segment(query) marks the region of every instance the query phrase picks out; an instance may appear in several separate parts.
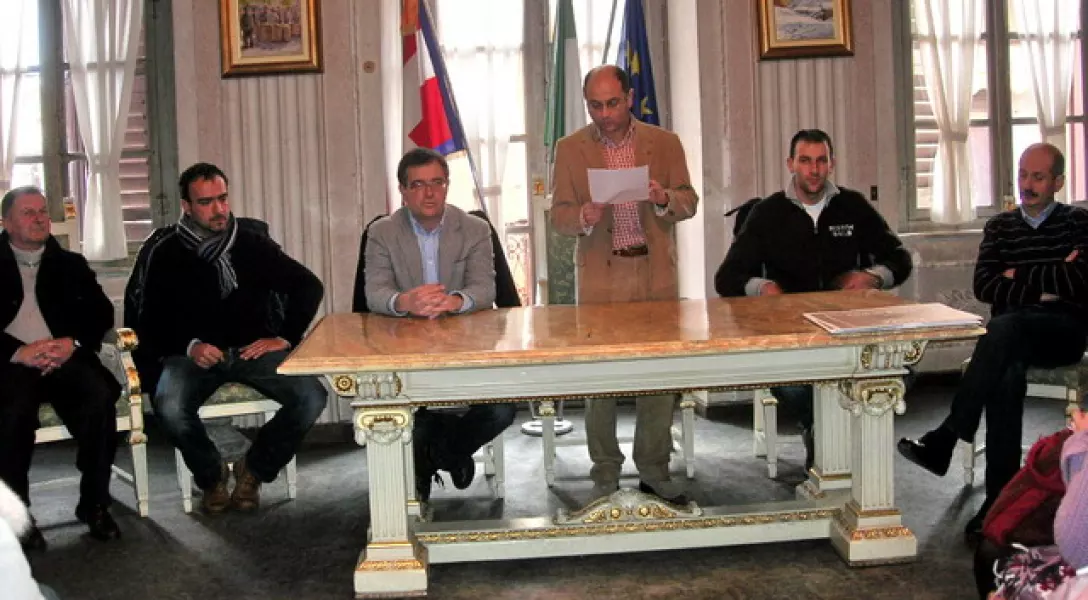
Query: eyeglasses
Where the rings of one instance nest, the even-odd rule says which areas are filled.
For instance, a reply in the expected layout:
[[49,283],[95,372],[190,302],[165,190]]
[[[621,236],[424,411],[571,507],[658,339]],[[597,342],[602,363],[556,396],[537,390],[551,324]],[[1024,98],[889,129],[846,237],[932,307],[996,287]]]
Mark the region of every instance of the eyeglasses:
[[412,191],[420,191],[426,188],[437,191],[446,189],[449,184],[449,180],[444,178],[437,178],[429,181],[421,180],[414,180],[408,183],[407,188]]

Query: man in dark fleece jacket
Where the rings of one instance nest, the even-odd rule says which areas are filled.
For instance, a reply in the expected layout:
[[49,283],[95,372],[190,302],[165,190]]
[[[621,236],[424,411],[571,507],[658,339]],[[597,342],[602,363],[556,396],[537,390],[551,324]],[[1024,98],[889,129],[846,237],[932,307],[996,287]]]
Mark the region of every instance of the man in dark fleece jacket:
[[[722,296],[753,296],[846,289],[889,289],[902,283],[911,273],[910,255],[882,217],[860,193],[833,184],[828,178],[834,167],[833,145],[828,135],[817,128],[798,131],[792,138],[786,163],[791,175],[784,189],[758,202],[751,209],[715,276],[715,289]],[[780,402],[791,405],[799,414],[806,451],[806,469],[812,468],[813,450],[813,391],[811,385],[774,387],[771,391]]]
[[1049,144],[1034,144],[1021,154],[1018,176],[1021,207],[994,216],[985,227],[974,274],[974,294],[993,308],[986,334],[978,342],[947,417],[941,425],[917,440],[901,439],[897,448],[907,459],[942,477],[947,472],[957,440],[973,441],[984,409],[986,414],[986,498],[979,512],[967,523],[966,534],[978,535],[989,507],[1020,467],[1023,407],[1027,386],[1025,373],[1028,367],[1052,368],[1080,362],[1088,343],[1088,211],[1053,201],[1064,182],[1065,159],[1059,149]]
[[[273,481],[281,469],[292,459],[303,437],[324,410],[328,394],[317,378],[280,376],[275,372],[291,347],[299,344],[323,297],[323,286],[313,273],[283,252],[272,240],[252,230],[238,227],[229,205],[226,175],[216,166],[200,162],[186,170],[178,179],[184,214],[170,237],[159,241],[148,261],[137,333],[146,351],[162,364],[162,373],[152,399],[153,408],[170,441],[179,449],[203,495],[203,509],[209,513],[219,513],[231,506],[239,510],[253,510],[258,507],[260,483]],[[204,428],[197,411],[217,388],[226,381],[243,383],[282,404],[275,417],[263,426],[246,456],[234,465],[235,489],[228,495],[228,468]],[[281,324],[268,319],[270,291],[288,297]]]

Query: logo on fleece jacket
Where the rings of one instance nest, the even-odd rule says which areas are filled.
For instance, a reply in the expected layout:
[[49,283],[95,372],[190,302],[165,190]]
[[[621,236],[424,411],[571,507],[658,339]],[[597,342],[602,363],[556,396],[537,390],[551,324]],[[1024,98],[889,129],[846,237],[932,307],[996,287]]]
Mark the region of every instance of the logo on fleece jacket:
[[854,224],[842,224],[840,225],[830,225],[829,230],[832,237],[852,237],[854,230]]

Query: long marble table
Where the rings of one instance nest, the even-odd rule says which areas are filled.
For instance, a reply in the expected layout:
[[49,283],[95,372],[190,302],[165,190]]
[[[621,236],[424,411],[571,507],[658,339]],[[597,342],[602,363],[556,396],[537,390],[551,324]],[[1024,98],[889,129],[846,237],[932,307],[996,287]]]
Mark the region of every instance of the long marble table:
[[[376,315],[338,314],[326,316],[280,367],[281,374],[324,375],[339,395],[351,399],[356,442],[367,445],[371,529],[353,576],[356,597],[382,597],[426,594],[428,564],[702,547],[826,538],[851,566],[906,561],[916,557],[917,542],[894,503],[893,416],[904,412],[903,368],[920,360],[928,342],[976,337],[984,332],[976,326],[922,329],[833,337],[803,318],[804,312],[866,308],[908,303],[887,293],[867,291],[806,294],[761,298],[501,309],[433,320],[390,318]],[[748,388],[791,381],[815,384],[815,464],[793,501],[727,507],[675,506],[627,488],[578,510],[525,519],[429,523],[419,518],[420,504],[412,497],[410,449],[414,407],[516,400],[520,401]]]

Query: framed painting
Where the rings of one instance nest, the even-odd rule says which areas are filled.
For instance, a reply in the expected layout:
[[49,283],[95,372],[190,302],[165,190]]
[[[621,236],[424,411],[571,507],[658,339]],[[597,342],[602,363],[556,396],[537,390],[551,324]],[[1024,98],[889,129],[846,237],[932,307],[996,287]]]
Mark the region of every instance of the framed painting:
[[853,56],[853,47],[850,0],[756,0],[758,5],[760,52],[760,59],[805,58],[827,56]]
[[319,11],[320,0],[220,0],[220,33],[223,77],[310,72],[321,72],[320,16]]

